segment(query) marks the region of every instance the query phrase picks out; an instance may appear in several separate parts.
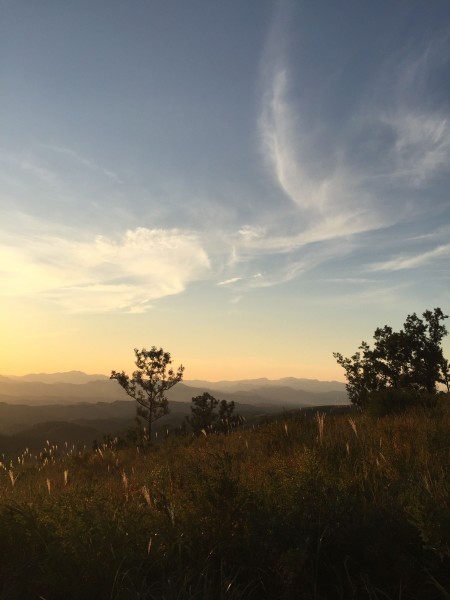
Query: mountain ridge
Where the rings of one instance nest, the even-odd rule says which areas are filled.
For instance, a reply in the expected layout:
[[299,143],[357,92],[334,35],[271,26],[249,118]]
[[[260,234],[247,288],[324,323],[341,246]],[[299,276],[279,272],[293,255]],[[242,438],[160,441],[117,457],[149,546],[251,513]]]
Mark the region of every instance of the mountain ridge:
[[63,383],[80,384],[98,380],[110,379],[107,375],[101,374],[88,374],[82,371],[75,370],[65,372],[47,373],[33,373],[17,376],[18,375],[13,376],[9,375],[5,376],[0,376],[0,381],[4,378],[14,381],[27,382],[38,382],[50,384],[55,383]]
[[[127,430],[133,425],[136,412],[136,404],[115,381],[105,376],[91,375],[78,371],[71,371],[64,374],[32,374],[10,378],[0,375],[0,452],[11,452],[25,445],[39,449],[47,438],[57,443],[86,443],[95,439],[99,440],[107,433]],[[167,392],[171,412],[156,423],[155,432],[160,429],[162,435],[168,427],[179,426],[190,413],[192,398],[207,392],[220,400],[235,401],[237,412],[249,420],[297,409],[321,410],[326,406],[334,406],[337,411],[350,406],[344,384],[337,382],[328,382],[290,377],[273,380],[265,378],[212,382],[201,380],[191,380],[180,382]],[[38,377],[39,381],[32,381],[32,377]]]
[[[212,381],[201,379],[183,380],[183,383],[191,387],[204,387],[227,390],[231,391],[233,389],[248,390],[264,386],[287,386],[296,389],[303,389],[312,391],[312,387],[317,388],[321,387],[321,391],[325,391],[325,387],[329,390],[339,389],[340,390],[345,388],[345,383],[334,380],[322,380],[306,378],[298,378],[289,376],[275,379],[270,379],[265,377],[257,378],[249,378],[233,380],[224,380]],[[22,375],[0,375],[0,382],[33,383],[43,383],[49,385],[62,383],[76,385],[81,385],[98,381],[106,381],[110,379],[106,374],[90,374],[77,370],[72,370],[67,372],[45,373],[33,373]]]

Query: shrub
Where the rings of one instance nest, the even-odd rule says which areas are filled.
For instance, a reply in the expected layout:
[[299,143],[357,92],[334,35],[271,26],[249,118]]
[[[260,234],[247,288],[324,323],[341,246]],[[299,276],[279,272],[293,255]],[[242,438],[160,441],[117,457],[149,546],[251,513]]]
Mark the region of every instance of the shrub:
[[411,389],[401,389],[387,388],[382,390],[370,392],[367,396],[364,407],[366,412],[374,416],[381,416],[400,413],[408,409],[415,408],[434,408],[437,404],[437,395],[423,391],[418,391]]

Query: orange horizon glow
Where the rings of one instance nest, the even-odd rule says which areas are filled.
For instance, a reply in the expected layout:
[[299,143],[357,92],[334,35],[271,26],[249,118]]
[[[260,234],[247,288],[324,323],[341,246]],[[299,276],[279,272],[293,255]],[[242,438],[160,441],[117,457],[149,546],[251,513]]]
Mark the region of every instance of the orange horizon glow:
[[[314,379],[322,381],[336,381],[345,382],[340,368],[324,370],[314,366],[302,369],[282,369],[274,367],[251,365],[228,366],[210,364],[206,366],[196,365],[194,360],[193,365],[186,361],[174,361],[172,366],[177,367],[182,363],[185,368],[183,380],[230,381],[266,378],[270,380],[276,380],[288,377],[303,379]],[[103,365],[92,366],[86,365],[37,363],[28,367],[22,365],[18,368],[13,365],[9,365],[2,361],[0,375],[4,377],[12,376],[17,377],[33,374],[48,374],[78,371],[91,375],[93,374],[109,376],[112,370],[124,371],[130,373],[135,369],[135,365],[129,361],[124,362],[117,359],[107,367]]]

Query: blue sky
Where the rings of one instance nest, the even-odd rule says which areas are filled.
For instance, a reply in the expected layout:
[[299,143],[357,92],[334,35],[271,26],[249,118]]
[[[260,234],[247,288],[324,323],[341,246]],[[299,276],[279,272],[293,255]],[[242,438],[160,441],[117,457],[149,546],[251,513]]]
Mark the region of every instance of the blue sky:
[[450,5],[445,1],[415,2],[308,2],[114,1],[43,2],[3,0],[0,4],[0,291],[1,325],[5,341],[0,373],[78,369],[95,372],[128,367],[134,347],[162,346],[186,366],[186,377],[222,378],[293,375],[325,379],[344,378],[331,352],[353,353],[362,338],[369,341],[377,325],[401,326],[407,314],[437,307],[450,312],[450,24]]

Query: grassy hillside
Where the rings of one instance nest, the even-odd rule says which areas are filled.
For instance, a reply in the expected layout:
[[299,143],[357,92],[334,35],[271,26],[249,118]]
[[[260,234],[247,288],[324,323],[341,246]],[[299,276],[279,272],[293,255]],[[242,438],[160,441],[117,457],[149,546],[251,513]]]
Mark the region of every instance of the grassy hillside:
[[397,416],[378,418],[357,414],[291,413],[259,427],[238,430],[230,435],[170,437],[161,445],[139,450],[105,445],[95,452],[78,452],[46,446],[37,460],[26,453],[0,469],[0,599],[121,599],[318,599],[348,598],[435,600],[449,598],[450,580],[450,397],[445,397],[434,410],[416,409]]

